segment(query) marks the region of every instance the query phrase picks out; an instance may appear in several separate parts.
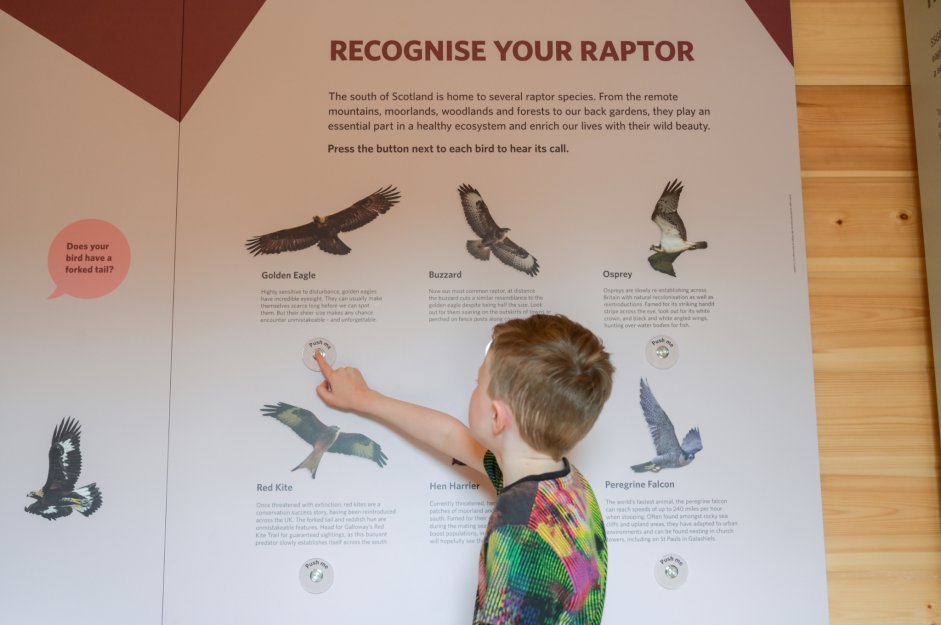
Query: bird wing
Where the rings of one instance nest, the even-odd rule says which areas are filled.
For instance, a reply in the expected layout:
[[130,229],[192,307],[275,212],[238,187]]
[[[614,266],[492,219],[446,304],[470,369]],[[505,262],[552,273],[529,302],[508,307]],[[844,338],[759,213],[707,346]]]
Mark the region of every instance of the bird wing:
[[72,418],[64,418],[54,430],[48,456],[49,460],[49,467],[47,479],[43,489],[45,493],[60,491],[70,491],[74,488],[81,471],[80,432],[80,424]]
[[685,242],[686,236],[686,231],[684,223],[678,214],[679,197],[683,189],[682,183],[676,180],[667,184],[655,206],[651,218],[661,231],[661,237],[678,237]]
[[686,229],[684,223],[678,214],[673,213],[661,216],[657,216],[653,218],[654,223],[658,226],[661,232],[660,246],[665,249],[682,244],[686,239]]
[[673,263],[677,257],[682,253],[680,252],[676,253],[656,252],[656,253],[648,257],[648,261],[652,268],[656,270],[671,276],[676,277],[675,271],[673,267]]
[[57,501],[50,501],[45,498],[33,503],[25,508],[27,512],[38,515],[50,520],[69,515],[72,511],[71,505]]
[[641,379],[640,384],[640,404],[652,438],[658,456],[666,454],[679,453],[681,449],[675,433],[674,426],[669,418],[655,398],[645,380]]
[[491,215],[489,210],[478,191],[469,185],[463,183],[458,189],[465,217],[471,228],[477,236],[485,239],[489,237],[491,233],[498,229],[498,227]]
[[382,451],[380,445],[363,434],[355,433],[340,433],[333,445],[327,451],[333,453],[339,453],[363,458],[375,462],[382,468],[387,462],[387,457]]
[[261,410],[262,414],[276,419],[289,427],[299,436],[311,445],[316,445],[328,428],[311,411],[288,404],[280,402],[276,405],[265,405]]
[[258,236],[248,240],[245,245],[249,252],[256,256],[262,254],[276,254],[304,249],[317,243],[320,238],[320,232],[316,223],[311,222],[303,225]]
[[492,250],[495,256],[508,265],[531,276],[535,276],[539,270],[539,266],[537,260],[524,249],[508,238],[505,238],[501,241],[496,243],[492,246]]
[[697,453],[703,449],[699,428],[698,427],[690,430],[685,436],[681,445],[682,449],[688,454],[693,454]]
[[344,209],[326,217],[324,221],[329,229],[341,232],[347,232],[361,227],[371,222],[381,214],[385,213],[398,202],[401,196],[395,187],[389,186],[375,192]]

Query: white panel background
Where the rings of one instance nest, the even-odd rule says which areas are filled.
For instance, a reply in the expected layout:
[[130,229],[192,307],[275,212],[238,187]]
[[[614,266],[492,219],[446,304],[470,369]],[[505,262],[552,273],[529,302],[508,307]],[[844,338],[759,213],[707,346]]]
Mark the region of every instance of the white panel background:
[[[605,500],[626,496],[602,485],[634,478],[627,467],[651,456],[651,445],[637,402],[638,378],[645,376],[681,431],[700,425],[706,448],[690,468],[660,475],[676,483],[669,496],[729,499],[728,513],[741,523],[736,534],[713,543],[612,543],[606,623],[667,613],[680,620],[711,613],[718,623],[753,622],[772,604],[780,605],[776,623],[825,622],[827,618],[792,69],[745,4],[740,2],[559,5],[481,3],[454,20],[452,7],[421,1],[404,6],[351,2],[342,7],[299,3],[268,3],[184,122],[175,337],[166,613],[171,623],[240,615],[298,623],[315,613],[353,622],[378,620],[467,622],[473,597],[477,549],[428,545],[428,481],[462,478],[446,464],[376,423],[326,409],[312,393],[318,378],[297,362],[302,344],[311,337],[325,336],[338,347],[340,364],[360,366],[376,388],[462,416],[490,324],[428,324],[428,288],[537,288],[550,310],[569,314],[601,333],[618,366],[617,390],[594,431],[572,456]],[[677,92],[683,102],[711,108],[713,131],[704,135],[604,133],[563,136],[569,155],[328,155],[326,144],[560,143],[561,133],[506,135],[328,133],[326,111],[329,92],[387,91]],[[695,43],[695,63],[330,63],[329,39],[525,39],[689,39]],[[292,501],[378,501],[397,510],[387,547],[252,547],[255,502]],[[353,252],[334,258],[316,250],[253,258],[243,248],[244,239],[333,212],[385,185],[397,185],[403,201],[373,223],[343,237]],[[716,299],[715,313],[705,325],[651,331],[604,329],[602,318],[603,287],[706,287]],[[281,401],[301,405],[347,430],[363,432],[380,442],[391,460],[385,470],[355,459],[326,457],[315,480],[286,471],[306,455],[304,443],[257,412],[262,405]],[[258,291],[266,288],[377,289],[384,298],[375,324],[304,326],[258,323]],[[535,278],[472,258],[462,248],[469,235],[455,190],[464,181],[478,187],[500,223],[539,259],[543,271]],[[680,209],[693,238],[709,240],[710,249],[680,257],[676,280],[653,272],[645,261],[657,233],[648,216],[666,181],[678,177],[686,184]],[[333,563],[338,581],[326,595],[306,596],[295,582],[299,564],[315,555]],[[653,563],[669,551],[689,558],[692,578],[681,591],[667,593],[653,582]],[[680,363],[669,371],[654,370],[643,358],[645,342],[662,331],[679,341]],[[316,271],[315,282],[261,280],[261,271]],[[295,485],[291,496],[255,494],[255,484],[283,480]],[[238,568],[241,573],[207,589],[205,576]],[[430,281],[428,271],[463,271],[461,281]],[[634,273],[630,281],[603,279],[604,269]],[[760,559],[762,575],[741,575]]]
[[[0,511],[3,528],[0,601],[15,620],[35,622],[34,605],[46,604],[49,622],[296,623],[324,617],[343,622],[468,622],[476,583],[477,547],[428,545],[428,502],[457,496],[429,490],[428,483],[469,477],[376,423],[326,409],[313,395],[317,377],[299,363],[304,340],[323,335],[337,344],[341,364],[361,366],[375,388],[463,416],[490,324],[428,324],[428,288],[537,288],[548,309],[570,315],[601,334],[618,367],[615,391],[595,429],[572,456],[604,502],[635,495],[603,485],[635,478],[628,467],[653,455],[636,396],[639,377],[646,377],[680,432],[699,425],[705,448],[689,468],[659,474],[677,486],[645,497],[725,498],[739,531],[712,543],[612,543],[605,622],[683,620],[744,624],[766,619],[771,605],[776,623],[826,623],[827,613],[795,107],[792,69],[744,2],[476,3],[473,8],[434,2],[336,4],[268,1],[180,126],[13,20],[0,13],[0,72],[19,97],[0,99],[3,226],[21,234],[3,247],[8,352],[2,370],[3,403],[0,436],[15,443],[0,458],[0,496],[14,504],[43,483],[50,430],[65,415],[83,422],[84,481],[99,481],[106,503],[96,515],[48,522],[11,505]],[[330,91],[676,92],[685,103],[712,108],[709,134],[573,134],[372,136],[326,132]],[[695,63],[329,63],[330,39],[691,39]],[[396,510],[385,547],[254,547],[256,503],[260,501],[377,501]],[[44,268],[49,242],[62,227],[85,216],[106,219],[122,229],[132,245],[132,270],[121,288],[100,300],[46,299],[53,286]],[[330,213],[390,183],[402,191],[402,201],[371,225],[343,237],[354,251],[342,259],[314,250],[254,258],[243,249],[246,238]],[[378,289],[377,324],[314,327],[258,323],[259,290],[278,287]],[[603,288],[707,288],[717,304],[708,324],[652,330],[604,328]],[[304,442],[258,410],[279,400],[307,407],[326,421],[379,440],[390,459],[386,468],[330,454],[314,479],[291,469],[306,453]],[[539,259],[543,271],[535,278],[469,257],[462,246],[470,236],[455,189],[464,182],[477,186],[501,224]],[[658,234],[648,216],[665,183],[677,177],[685,183],[680,209],[692,238],[709,240],[709,249],[681,256],[676,279],[651,271],[645,259]],[[330,156],[327,143],[567,143],[568,155]],[[307,595],[296,582],[299,564],[318,555],[336,566],[336,585],[324,595]],[[654,583],[653,564],[669,551],[688,558],[691,578],[681,590],[667,592]],[[675,338],[683,352],[676,368],[659,372],[644,361],[644,344],[660,332]],[[315,281],[272,283],[261,272],[316,271]],[[256,483],[290,482],[291,495],[256,493]],[[462,271],[462,281],[429,281],[428,271]],[[179,129],[179,214],[173,239]],[[93,614],[74,614],[81,601],[104,605]],[[633,272],[630,280],[605,280],[603,270]],[[171,290],[175,290],[171,378]]]

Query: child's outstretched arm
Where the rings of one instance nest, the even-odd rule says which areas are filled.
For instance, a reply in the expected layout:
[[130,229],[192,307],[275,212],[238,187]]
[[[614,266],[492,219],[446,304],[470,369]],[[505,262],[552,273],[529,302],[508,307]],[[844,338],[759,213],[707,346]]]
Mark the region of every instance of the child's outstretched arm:
[[333,369],[319,353],[314,354],[325,380],[316,389],[317,394],[325,404],[334,408],[354,412],[374,418],[418,441],[423,443],[450,457],[458,460],[479,472],[484,473],[482,461],[485,450],[474,438],[466,425],[452,416],[433,409],[399,400],[382,394],[368,387],[359,369],[345,368]]

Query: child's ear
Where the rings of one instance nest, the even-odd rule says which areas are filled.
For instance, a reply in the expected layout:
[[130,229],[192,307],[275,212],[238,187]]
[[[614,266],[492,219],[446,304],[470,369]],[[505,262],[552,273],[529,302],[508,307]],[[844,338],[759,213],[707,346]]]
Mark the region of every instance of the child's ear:
[[496,435],[500,434],[515,423],[515,416],[510,406],[503,400],[497,399],[492,401],[493,413],[491,421],[492,433]]

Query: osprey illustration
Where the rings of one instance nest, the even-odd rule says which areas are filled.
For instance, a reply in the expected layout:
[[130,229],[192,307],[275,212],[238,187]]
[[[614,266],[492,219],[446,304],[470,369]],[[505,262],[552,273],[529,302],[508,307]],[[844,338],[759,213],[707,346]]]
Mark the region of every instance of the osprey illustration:
[[691,429],[684,438],[681,445],[678,440],[672,422],[655,398],[645,380],[641,378],[640,385],[640,404],[654,444],[657,455],[652,460],[630,467],[634,472],[657,472],[665,468],[678,468],[686,466],[694,460],[696,454],[703,449],[700,433],[698,428]]
[[390,186],[376,191],[347,208],[326,217],[315,216],[310,223],[255,237],[246,242],[246,247],[253,255],[270,254],[301,250],[316,245],[325,252],[338,255],[346,255],[352,250],[338,238],[338,234],[355,230],[369,223],[386,212],[400,200],[400,194],[395,188]]
[[491,251],[502,263],[534,277],[539,271],[539,265],[536,259],[506,236],[510,229],[497,226],[487,206],[477,190],[464,183],[458,189],[465,217],[472,230],[481,240],[468,240],[465,247],[471,255],[480,260],[489,260]]
[[386,465],[387,457],[382,451],[379,445],[364,435],[357,433],[341,433],[339,426],[328,426],[321,422],[311,411],[280,402],[276,405],[265,405],[261,410],[262,414],[272,417],[291,428],[297,435],[314,447],[309,455],[291,471],[303,468],[310,470],[312,480],[316,475],[316,471],[325,452],[338,453],[359,457],[373,461],[381,467]]
[[102,495],[94,482],[76,489],[75,485],[80,475],[82,461],[80,449],[80,424],[71,418],[64,418],[54,430],[48,455],[49,465],[47,480],[42,488],[31,492],[27,495],[37,501],[26,507],[25,511],[52,520],[71,514],[73,509],[87,517],[99,509],[102,503]]
[[687,250],[704,249],[708,247],[707,241],[691,242],[686,240],[687,235],[685,226],[678,213],[679,196],[683,189],[682,183],[675,180],[667,184],[658,201],[652,214],[651,219],[659,228],[661,232],[660,243],[649,248],[656,253],[648,257],[648,261],[654,270],[676,277],[673,265],[678,256]]

